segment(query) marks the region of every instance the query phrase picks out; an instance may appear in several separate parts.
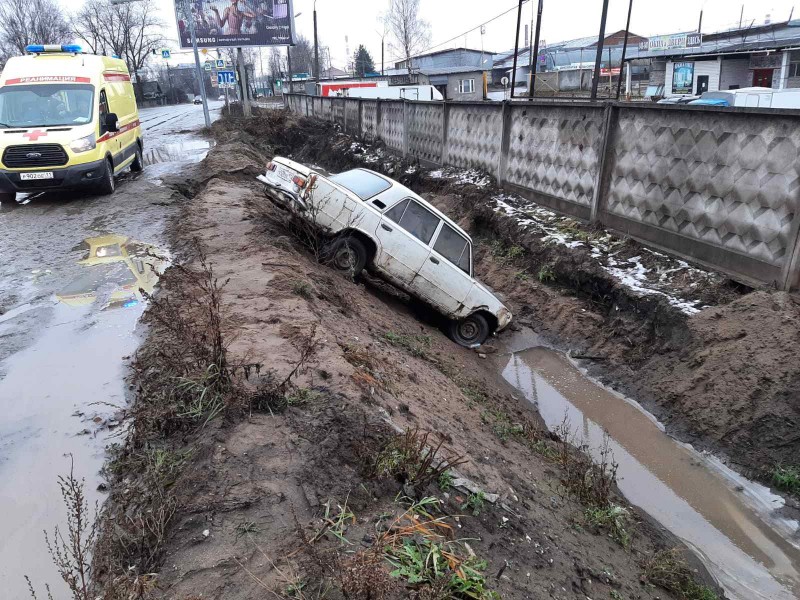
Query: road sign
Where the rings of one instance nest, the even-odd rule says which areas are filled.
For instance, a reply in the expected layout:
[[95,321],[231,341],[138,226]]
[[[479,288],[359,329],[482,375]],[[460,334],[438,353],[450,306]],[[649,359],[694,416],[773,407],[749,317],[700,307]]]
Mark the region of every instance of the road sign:
[[213,66],[213,65],[210,61],[206,61],[204,65],[205,70],[207,71],[211,71]]
[[217,81],[220,86],[234,86],[237,80],[235,71],[222,70],[217,72]]
[[224,59],[217,59],[216,62],[216,68],[219,69],[224,69],[226,65]]
[[165,59],[170,59],[171,55],[171,51],[168,49],[163,49],[161,50],[162,58]]

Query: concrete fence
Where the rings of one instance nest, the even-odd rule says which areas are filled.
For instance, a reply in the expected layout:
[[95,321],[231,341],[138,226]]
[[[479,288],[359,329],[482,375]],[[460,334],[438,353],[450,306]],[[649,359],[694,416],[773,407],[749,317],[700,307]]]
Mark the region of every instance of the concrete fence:
[[615,103],[542,102],[466,103],[346,99],[287,95],[287,106],[295,113],[339,123],[345,132],[369,140],[381,140],[390,149],[425,165],[481,169],[493,175],[501,187],[562,213],[602,225],[665,251],[713,267],[747,283],[766,284],[789,290],[800,288],[800,112],[774,110],[650,105]]

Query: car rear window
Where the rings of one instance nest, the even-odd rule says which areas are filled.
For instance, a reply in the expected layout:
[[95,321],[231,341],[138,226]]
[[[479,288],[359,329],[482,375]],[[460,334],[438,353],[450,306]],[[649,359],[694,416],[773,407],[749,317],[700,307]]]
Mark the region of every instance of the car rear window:
[[344,187],[358,196],[361,200],[366,200],[390,188],[392,183],[379,176],[364,170],[356,169],[331,176],[329,179]]
[[418,203],[407,198],[386,213],[386,217],[397,223],[403,228],[425,244],[429,244],[439,224],[440,220],[436,215]]
[[466,273],[470,275],[470,257],[469,244],[468,240],[447,224],[444,224],[438,236],[434,246],[434,250]]

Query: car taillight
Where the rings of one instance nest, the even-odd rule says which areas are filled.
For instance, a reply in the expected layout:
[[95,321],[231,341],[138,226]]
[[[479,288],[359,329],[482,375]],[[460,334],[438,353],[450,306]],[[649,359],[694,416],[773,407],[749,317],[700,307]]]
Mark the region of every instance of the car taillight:
[[277,164],[273,163],[274,162],[269,162],[266,167],[266,170],[269,171],[274,172],[277,168]]
[[299,188],[301,189],[305,187],[306,183],[306,179],[303,178],[299,176],[295,176],[292,180],[295,185]]

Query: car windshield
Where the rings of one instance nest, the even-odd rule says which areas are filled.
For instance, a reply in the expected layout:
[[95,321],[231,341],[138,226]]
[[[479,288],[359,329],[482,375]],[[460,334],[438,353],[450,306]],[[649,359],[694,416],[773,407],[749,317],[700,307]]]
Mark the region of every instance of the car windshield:
[[90,85],[72,84],[37,84],[35,85],[8,85],[0,88],[0,127],[41,127],[89,124],[92,120],[94,88]]
[[361,200],[366,200],[386,190],[391,187],[391,183],[385,179],[379,176],[364,170],[356,169],[335,175],[329,178],[331,180],[357,195]]

